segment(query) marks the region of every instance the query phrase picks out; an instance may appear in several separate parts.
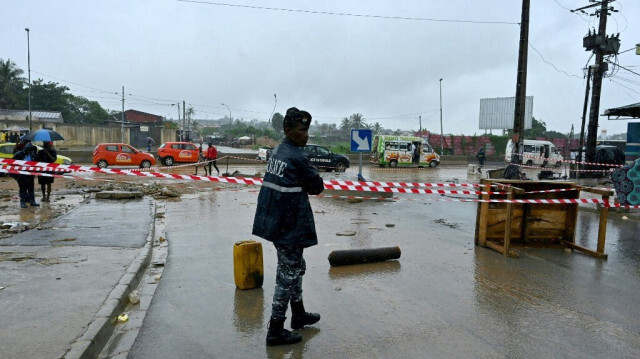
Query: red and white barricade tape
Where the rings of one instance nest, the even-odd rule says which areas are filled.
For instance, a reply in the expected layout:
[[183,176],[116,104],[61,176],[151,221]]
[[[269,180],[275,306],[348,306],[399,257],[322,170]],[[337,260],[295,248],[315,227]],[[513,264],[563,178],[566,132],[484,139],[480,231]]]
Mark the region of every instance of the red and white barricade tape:
[[[253,185],[262,185],[262,179],[257,178],[202,176],[193,175],[167,174],[155,172],[144,172],[116,169],[105,169],[73,165],[65,165],[8,159],[0,159],[0,164],[8,165],[0,168],[0,172],[17,174],[77,179],[91,179],[86,177],[79,176],[54,174],[40,171],[57,172],[88,172],[127,175],[142,177],[190,180]],[[461,194],[468,195],[491,194],[504,194],[504,192],[487,192],[483,191],[427,189],[410,187],[406,188],[377,186],[367,184],[383,184],[374,182],[330,181],[324,181],[325,189],[334,190],[346,190],[359,192],[380,193],[434,194]],[[473,202],[535,204],[571,204],[575,203],[598,204],[608,207],[640,208],[640,206],[626,206],[599,199],[486,199],[461,198],[457,199],[442,199],[448,201]],[[38,171],[25,171],[12,169],[16,166],[39,167]],[[543,191],[533,191],[527,193],[536,193],[569,191],[574,189],[556,189]],[[398,182],[391,182],[384,185],[394,184],[403,185],[408,183]],[[436,185],[451,186],[456,184],[427,184]]]

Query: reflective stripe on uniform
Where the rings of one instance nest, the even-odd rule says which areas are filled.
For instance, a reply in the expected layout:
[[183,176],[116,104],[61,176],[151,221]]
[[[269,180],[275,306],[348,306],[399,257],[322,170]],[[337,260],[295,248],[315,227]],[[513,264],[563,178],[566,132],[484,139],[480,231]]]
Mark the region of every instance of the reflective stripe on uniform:
[[280,186],[270,182],[263,181],[262,186],[263,186],[276,190],[280,192],[290,192],[288,193],[302,192],[302,187],[286,187]]

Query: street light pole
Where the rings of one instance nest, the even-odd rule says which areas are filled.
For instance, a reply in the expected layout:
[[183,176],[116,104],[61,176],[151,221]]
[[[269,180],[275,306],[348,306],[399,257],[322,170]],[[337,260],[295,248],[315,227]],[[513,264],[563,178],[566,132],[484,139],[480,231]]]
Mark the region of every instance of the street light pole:
[[30,35],[30,30],[29,28],[25,28],[26,33],[27,31],[28,49],[28,80],[29,84],[28,93],[28,98],[29,120],[29,129],[31,132],[32,128],[32,121],[31,100],[31,91],[30,70],[30,38],[29,33]]
[[221,104],[221,105],[226,107],[229,111],[230,127],[232,124],[231,109],[226,104],[222,103]]
[[124,86],[122,86],[122,104],[121,123],[121,143],[125,143],[124,139],[125,135],[125,129],[124,125],[125,121],[124,104],[125,104],[124,90]]
[[270,122],[272,122],[273,114],[275,113],[275,109],[277,105],[277,97],[275,93],[274,94],[274,107],[271,114],[270,118],[267,120]]
[[442,79],[441,77],[439,81],[440,85],[440,117],[441,137],[441,151],[440,155],[443,155],[443,134],[442,115]]

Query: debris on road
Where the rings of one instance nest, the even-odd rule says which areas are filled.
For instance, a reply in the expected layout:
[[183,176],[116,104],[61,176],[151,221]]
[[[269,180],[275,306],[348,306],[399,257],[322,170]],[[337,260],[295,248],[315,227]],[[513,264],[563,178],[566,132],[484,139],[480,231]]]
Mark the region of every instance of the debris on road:
[[339,236],[355,236],[356,232],[354,231],[344,231],[342,232],[337,232],[336,235]]
[[367,263],[378,262],[394,259],[398,259],[401,255],[400,247],[396,246],[394,247],[370,248],[343,250],[339,250],[333,251],[329,254],[328,259],[331,266],[336,266]]
[[123,323],[128,321],[129,317],[127,313],[123,313],[117,317],[117,321],[120,323]]
[[137,305],[140,301],[140,295],[138,291],[137,290],[133,290],[129,295],[128,298],[130,303],[135,305],[136,303]]

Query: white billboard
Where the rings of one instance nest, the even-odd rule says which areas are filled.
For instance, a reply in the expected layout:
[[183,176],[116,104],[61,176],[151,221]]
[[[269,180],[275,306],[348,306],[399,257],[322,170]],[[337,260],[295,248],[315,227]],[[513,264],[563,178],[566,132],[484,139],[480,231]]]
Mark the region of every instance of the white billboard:
[[[492,98],[480,99],[479,129],[513,129],[514,125],[515,97],[503,97],[501,98]],[[524,129],[530,129],[532,126],[533,97],[531,96],[526,96],[525,107]]]

